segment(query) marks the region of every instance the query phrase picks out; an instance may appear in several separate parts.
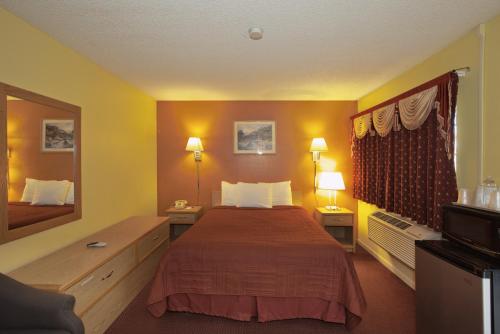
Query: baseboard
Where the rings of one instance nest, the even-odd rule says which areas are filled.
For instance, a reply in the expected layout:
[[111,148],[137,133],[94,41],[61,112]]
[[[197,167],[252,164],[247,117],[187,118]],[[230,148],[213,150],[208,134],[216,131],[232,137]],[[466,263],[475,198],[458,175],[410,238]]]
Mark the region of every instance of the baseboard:
[[358,238],[357,243],[362,247],[381,263],[385,267],[389,270],[399,278],[406,284],[414,290],[415,290],[415,282],[413,277],[409,277],[400,270],[386,259],[382,257],[369,245],[362,240]]

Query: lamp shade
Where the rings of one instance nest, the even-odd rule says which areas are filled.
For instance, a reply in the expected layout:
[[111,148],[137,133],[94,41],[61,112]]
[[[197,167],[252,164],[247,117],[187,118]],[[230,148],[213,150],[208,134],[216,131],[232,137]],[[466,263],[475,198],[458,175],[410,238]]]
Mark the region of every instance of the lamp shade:
[[203,146],[200,138],[196,137],[190,137],[188,140],[186,147],[186,151],[204,151]]
[[345,190],[345,185],[342,176],[343,175],[339,172],[323,172],[319,174],[318,184],[318,188],[322,190]]
[[313,138],[310,148],[310,152],[324,152],[328,151],[328,147],[324,138],[320,137],[318,138]]

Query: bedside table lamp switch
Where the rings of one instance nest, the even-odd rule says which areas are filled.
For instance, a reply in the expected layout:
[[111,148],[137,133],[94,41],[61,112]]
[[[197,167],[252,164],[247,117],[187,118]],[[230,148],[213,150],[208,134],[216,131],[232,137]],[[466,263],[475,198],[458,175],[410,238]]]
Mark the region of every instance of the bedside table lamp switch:
[[[329,204],[325,209],[332,210],[337,210],[341,209],[337,205],[337,190],[345,190],[345,185],[342,176],[341,172],[322,172],[319,176],[318,189],[323,190],[328,190]],[[333,206],[332,204],[331,197],[332,190],[334,199]]]

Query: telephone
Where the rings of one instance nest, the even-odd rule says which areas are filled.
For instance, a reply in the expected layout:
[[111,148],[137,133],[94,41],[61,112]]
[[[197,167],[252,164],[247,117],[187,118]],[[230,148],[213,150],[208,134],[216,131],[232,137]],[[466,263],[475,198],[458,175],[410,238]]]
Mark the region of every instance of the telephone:
[[174,205],[175,209],[182,209],[186,208],[187,204],[188,204],[187,200],[176,200]]

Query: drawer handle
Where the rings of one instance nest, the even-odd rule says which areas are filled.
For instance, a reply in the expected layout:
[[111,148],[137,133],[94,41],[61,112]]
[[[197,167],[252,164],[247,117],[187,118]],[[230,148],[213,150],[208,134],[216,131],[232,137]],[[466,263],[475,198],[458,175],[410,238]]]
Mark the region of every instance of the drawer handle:
[[94,279],[94,276],[92,275],[88,277],[83,280],[80,284],[80,286],[84,287],[82,286],[84,286],[92,280]]
[[114,274],[114,270],[113,270],[109,273],[104,277],[100,279],[102,280],[100,281],[103,281],[109,278]]
[[158,235],[156,236],[151,240],[155,241],[158,240],[160,236]]

